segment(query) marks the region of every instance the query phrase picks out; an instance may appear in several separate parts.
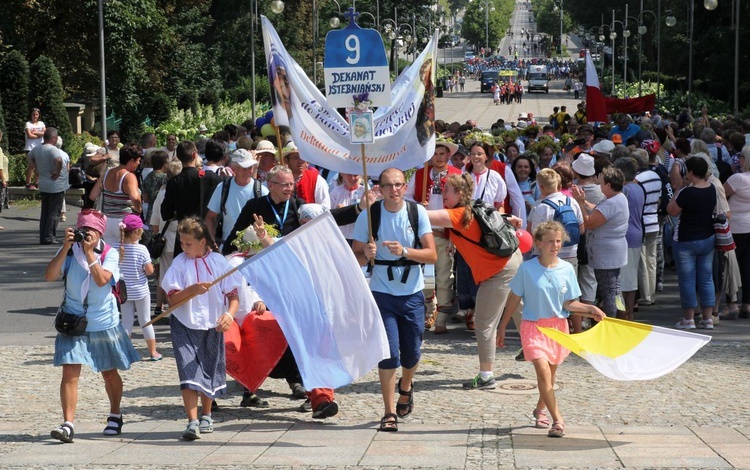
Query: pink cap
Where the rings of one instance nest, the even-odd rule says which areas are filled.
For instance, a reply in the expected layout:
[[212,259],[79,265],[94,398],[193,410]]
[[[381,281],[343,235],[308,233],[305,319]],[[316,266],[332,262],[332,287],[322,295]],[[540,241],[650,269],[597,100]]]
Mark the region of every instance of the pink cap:
[[105,233],[107,220],[106,216],[101,212],[91,209],[84,209],[79,213],[77,223],[77,228],[86,227],[95,230],[101,234]]
[[124,229],[129,231],[133,231],[145,227],[139,215],[133,214],[127,214],[120,223],[120,227]]

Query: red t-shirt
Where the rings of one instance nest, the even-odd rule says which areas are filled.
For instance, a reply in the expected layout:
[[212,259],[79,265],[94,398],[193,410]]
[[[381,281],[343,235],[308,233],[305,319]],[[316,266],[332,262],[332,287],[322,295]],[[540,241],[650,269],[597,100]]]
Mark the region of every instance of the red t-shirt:
[[[493,276],[502,270],[508,262],[509,258],[503,258],[490,253],[479,246],[459,236],[454,235],[449,229],[446,233],[450,235],[450,239],[472,270],[473,278],[477,285]],[[478,243],[481,237],[481,229],[475,219],[472,221],[468,228],[464,229],[462,221],[465,209],[464,207],[461,207],[448,210],[453,229],[457,230],[465,237]]]

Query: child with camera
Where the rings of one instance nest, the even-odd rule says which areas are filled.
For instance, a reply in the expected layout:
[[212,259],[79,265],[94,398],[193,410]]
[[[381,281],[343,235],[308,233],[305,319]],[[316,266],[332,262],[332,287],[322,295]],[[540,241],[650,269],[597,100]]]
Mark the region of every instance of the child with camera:
[[57,280],[62,273],[64,280],[64,297],[58,316],[66,313],[81,318],[78,324],[81,328],[67,329],[56,321],[58,332],[55,342],[54,365],[62,367],[62,380],[60,392],[64,423],[51,431],[52,438],[71,444],[74,439],[74,421],[78,395],[78,382],[82,365],[87,365],[96,372],[102,374],[110,404],[110,411],[103,435],[121,435],[123,423],[120,406],[124,384],[117,370],[128,370],[132,363],[141,360],[120,322],[118,308],[111,288],[120,278],[119,254],[104,243],[101,237],[106,228],[106,217],[100,212],[90,209],[85,209],[79,214],[76,229],[67,228],[63,246],[46,268],[45,279],[49,282]]

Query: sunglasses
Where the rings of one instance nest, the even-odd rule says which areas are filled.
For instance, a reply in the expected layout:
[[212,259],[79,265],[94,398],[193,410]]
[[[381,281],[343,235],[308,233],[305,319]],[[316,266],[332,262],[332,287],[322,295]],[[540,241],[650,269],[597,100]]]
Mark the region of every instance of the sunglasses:
[[96,210],[94,209],[88,208],[80,211],[81,216],[82,215],[92,215],[98,218],[104,218],[104,216],[102,212]]

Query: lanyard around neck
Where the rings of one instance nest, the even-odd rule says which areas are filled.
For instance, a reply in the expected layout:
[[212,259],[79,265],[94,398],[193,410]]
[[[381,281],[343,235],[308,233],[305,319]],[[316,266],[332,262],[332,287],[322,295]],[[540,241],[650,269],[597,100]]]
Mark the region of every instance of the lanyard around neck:
[[284,211],[283,218],[280,218],[279,214],[269,196],[267,195],[267,199],[274,213],[274,215],[279,225],[279,230],[281,231],[283,229],[285,220],[286,220],[288,214],[289,204],[289,200],[286,201]]

